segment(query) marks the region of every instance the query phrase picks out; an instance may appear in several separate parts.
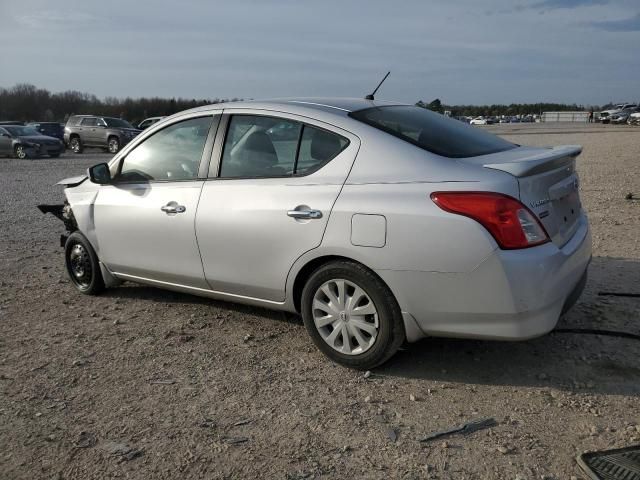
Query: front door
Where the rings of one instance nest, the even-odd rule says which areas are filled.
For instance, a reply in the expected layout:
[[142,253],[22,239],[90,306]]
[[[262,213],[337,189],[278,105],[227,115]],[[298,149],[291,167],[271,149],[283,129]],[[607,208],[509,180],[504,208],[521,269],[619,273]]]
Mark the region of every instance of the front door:
[[217,124],[210,115],[180,121],[172,124],[143,140],[121,160],[112,185],[102,186],[95,201],[95,219],[96,235],[101,259],[110,270],[123,278],[146,279],[199,288],[207,288],[195,234],[195,217],[204,180],[198,172],[209,133]]
[[207,181],[204,185],[196,218],[196,229],[206,280],[214,291],[278,302],[284,301],[287,276],[294,262],[304,253],[320,245],[333,205],[353,163],[358,147],[358,138],[333,127],[313,125],[292,116],[247,115],[237,112],[229,118],[217,177]]

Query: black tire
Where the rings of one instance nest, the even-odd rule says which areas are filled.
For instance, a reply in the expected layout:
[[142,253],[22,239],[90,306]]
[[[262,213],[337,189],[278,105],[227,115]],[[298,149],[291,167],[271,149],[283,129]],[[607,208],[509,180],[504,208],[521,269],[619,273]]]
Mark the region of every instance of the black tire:
[[91,245],[84,235],[77,231],[71,234],[68,238],[65,245],[65,263],[67,272],[70,279],[73,284],[81,293],[89,295],[95,295],[103,291],[105,287],[97,256]]
[[[404,325],[400,308],[391,291],[377,275],[362,265],[351,261],[336,261],[325,264],[314,271],[307,281],[302,293],[301,302],[302,317],[306,328],[314,343],[324,354],[337,363],[350,368],[365,370],[371,369],[382,364],[394,355],[405,339]],[[312,308],[314,297],[322,286],[334,279],[341,279],[353,284],[362,289],[373,303],[377,313],[378,326],[377,335],[371,346],[361,354],[343,354],[332,347],[324,340],[315,324]]]
[[79,154],[83,152],[83,145],[81,139],[77,136],[73,136],[72,138],[71,136],[69,143],[69,147],[74,153]]
[[52,158],[56,158],[60,157],[60,153],[55,153],[53,154],[49,154],[49,157]]
[[26,151],[22,145],[16,145],[14,148],[14,157],[18,159],[24,159],[28,158]]
[[120,149],[120,142],[118,138],[114,136],[112,136],[108,138],[107,143],[108,147],[107,148],[108,152],[112,154],[116,154]]

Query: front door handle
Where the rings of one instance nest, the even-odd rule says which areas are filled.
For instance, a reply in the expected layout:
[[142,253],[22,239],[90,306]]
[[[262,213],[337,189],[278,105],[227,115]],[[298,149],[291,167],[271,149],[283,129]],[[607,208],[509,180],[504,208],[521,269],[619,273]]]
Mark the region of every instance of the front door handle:
[[162,211],[168,214],[172,214],[183,213],[186,211],[186,207],[181,205],[178,205],[175,201],[174,203],[173,201],[168,203],[168,204],[161,207],[161,211]]
[[318,219],[322,218],[322,212],[318,210],[311,209],[299,210],[293,209],[295,210],[289,210],[287,213],[288,216],[297,219]]

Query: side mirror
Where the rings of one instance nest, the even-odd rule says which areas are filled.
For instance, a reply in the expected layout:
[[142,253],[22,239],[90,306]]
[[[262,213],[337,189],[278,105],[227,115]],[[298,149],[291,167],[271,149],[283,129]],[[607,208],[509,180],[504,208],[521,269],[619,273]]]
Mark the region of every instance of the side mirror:
[[91,182],[102,185],[111,184],[111,177],[109,167],[107,163],[100,163],[89,168],[87,172]]

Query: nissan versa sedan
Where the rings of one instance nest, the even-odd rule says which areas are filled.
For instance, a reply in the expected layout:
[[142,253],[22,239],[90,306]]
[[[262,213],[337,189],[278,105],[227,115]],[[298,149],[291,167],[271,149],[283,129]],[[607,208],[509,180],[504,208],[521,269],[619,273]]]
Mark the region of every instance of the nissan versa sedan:
[[300,313],[313,343],[332,360],[349,367],[370,369],[388,360],[405,341],[413,342],[428,335],[500,340],[523,340],[548,333],[578,298],[584,286],[591,255],[590,229],[579,198],[576,162],[581,146],[538,148],[520,146],[420,107],[360,99],[298,99],[264,102],[252,101],[202,107],[168,117],[145,130],[106,164],[98,164],[81,176],[65,180],[65,205],[40,205],[40,209],[62,218],[68,231],[62,238],[69,277],[80,292],[92,295],[125,280],[220,299]]

